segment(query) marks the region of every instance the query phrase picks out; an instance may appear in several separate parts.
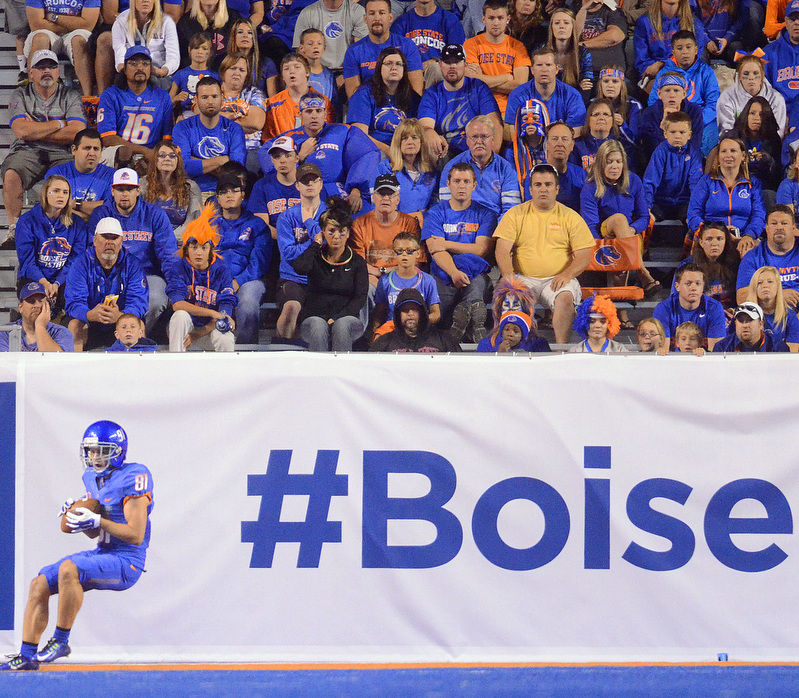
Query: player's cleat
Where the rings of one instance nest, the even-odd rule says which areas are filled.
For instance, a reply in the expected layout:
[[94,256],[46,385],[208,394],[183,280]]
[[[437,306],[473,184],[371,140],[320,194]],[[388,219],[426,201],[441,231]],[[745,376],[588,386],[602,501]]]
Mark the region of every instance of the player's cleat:
[[9,661],[1,665],[0,666],[0,671],[14,671],[39,670],[39,664],[35,658],[27,658],[20,654],[15,655],[7,655],[10,657]]
[[68,656],[72,651],[67,643],[58,641],[54,638],[51,638],[42,650],[35,655],[35,661],[43,663],[47,663],[55,661],[57,659]]

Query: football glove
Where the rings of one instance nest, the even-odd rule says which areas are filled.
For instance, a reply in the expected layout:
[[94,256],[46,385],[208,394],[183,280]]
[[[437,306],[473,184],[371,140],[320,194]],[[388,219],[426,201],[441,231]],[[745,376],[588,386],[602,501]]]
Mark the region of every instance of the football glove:
[[101,516],[84,507],[80,507],[73,512],[66,512],[67,525],[73,532],[93,530],[99,528]]

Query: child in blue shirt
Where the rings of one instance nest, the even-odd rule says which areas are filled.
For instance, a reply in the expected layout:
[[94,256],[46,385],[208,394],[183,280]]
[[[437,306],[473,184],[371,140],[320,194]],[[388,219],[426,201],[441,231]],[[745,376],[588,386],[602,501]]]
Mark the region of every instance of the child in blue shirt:
[[192,110],[196,97],[196,90],[197,84],[201,78],[209,76],[219,80],[219,76],[215,71],[209,70],[208,63],[212,50],[211,40],[206,33],[197,33],[190,39],[188,48],[191,64],[179,70],[173,76],[169,94],[174,105],[179,104],[182,111],[182,119],[193,115]]
[[702,156],[698,149],[691,143],[692,131],[691,117],[682,112],[672,112],[663,118],[663,130],[666,141],[657,146],[651,156],[643,178],[644,193],[648,207],[657,220],[684,220],[686,217],[691,188],[697,184],[702,175]]
[[396,268],[380,277],[375,294],[375,308],[373,313],[375,337],[393,331],[395,323],[386,319],[394,317],[394,305],[401,290],[408,288],[415,288],[421,293],[429,309],[429,324],[436,324],[440,319],[440,300],[434,276],[422,271],[416,266],[420,253],[420,243],[415,233],[404,231],[396,235],[392,244],[397,263]]

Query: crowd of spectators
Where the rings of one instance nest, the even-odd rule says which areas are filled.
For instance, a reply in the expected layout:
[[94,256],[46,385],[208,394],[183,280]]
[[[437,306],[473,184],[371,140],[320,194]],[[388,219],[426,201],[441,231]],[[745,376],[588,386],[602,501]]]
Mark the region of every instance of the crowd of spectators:
[[[19,310],[23,349],[43,351],[194,349],[225,351],[258,343],[263,303],[276,303],[275,342],[304,346],[313,351],[457,351],[471,341],[482,352],[550,351],[539,327],[551,325],[555,342],[578,352],[615,353],[634,348],[614,339],[622,329],[634,331],[641,352],[792,351],[799,349],[799,249],[796,220],[799,182],[799,0],[548,0],[112,0],[7,0],[6,29],[15,37],[20,74],[9,107],[13,143],[0,168],[10,232],[2,247],[17,250]],[[612,275],[588,269],[604,243],[634,239],[644,258],[654,223],[674,221],[686,231],[675,278],[654,276],[645,264]],[[650,317],[636,325],[602,293],[585,297],[581,286],[639,287],[646,298],[660,300]]]

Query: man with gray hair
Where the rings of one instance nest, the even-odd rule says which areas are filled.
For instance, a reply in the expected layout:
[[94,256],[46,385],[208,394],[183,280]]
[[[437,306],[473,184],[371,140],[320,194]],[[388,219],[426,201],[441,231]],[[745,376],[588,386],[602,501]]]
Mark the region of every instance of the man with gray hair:
[[512,207],[521,203],[521,199],[518,180],[514,167],[500,155],[493,152],[492,141],[496,121],[491,116],[477,115],[466,124],[466,141],[468,149],[448,162],[442,171],[439,197],[441,201],[449,201],[451,197],[447,184],[450,169],[456,164],[463,163],[470,164],[475,172],[477,185],[472,197],[473,201],[493,211],[499,219]]
[[31,56],[30,82],[27,86],[16,89],[11,96],[9,104],[9,123],[15,139],[0,169],[3,180],[4,203],[8,216],[10,234],[3,247],[13,249],[13,239],[16,222],[22,211],[23,193],[43,178],[48,169],[55,165],[71,161],[70,147],[77,133],[86,127],[80,96],[76,92],[68,90],[58,83],[59,65],[56,54],[49,50],[39,50]]

